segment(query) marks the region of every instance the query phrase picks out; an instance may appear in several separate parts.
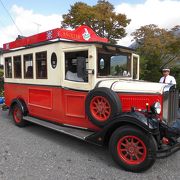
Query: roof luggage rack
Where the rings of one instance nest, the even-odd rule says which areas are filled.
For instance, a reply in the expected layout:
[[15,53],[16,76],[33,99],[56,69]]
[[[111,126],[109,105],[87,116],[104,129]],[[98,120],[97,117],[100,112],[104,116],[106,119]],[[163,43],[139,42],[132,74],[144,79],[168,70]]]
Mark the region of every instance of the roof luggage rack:
[[106,38],[102,38],[98,36],[97,35],[90,27],[83,25],[74,30],[68,30],[60,28],[58,28],[47,31],[34,35],[28,37],[24,37],[16,39],[15,41],[3,44],[3,49],[4,51],[8,51],[12,49],[14,49],[26,47],[37,44],[54,40],[59,39],[70,41],[83,42],[102,42],[107,43],[108,41],[108,39]]

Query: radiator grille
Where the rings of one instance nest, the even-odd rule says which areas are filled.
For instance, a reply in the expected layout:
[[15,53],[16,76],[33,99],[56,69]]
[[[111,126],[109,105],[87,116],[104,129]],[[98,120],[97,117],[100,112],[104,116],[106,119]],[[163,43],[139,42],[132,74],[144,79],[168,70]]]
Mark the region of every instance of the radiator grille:
[[176,120],[177,116],[178,107],[178,103],[179,95],[178,97],[179,92],[173,87],[171,87],[169,91],[164,93],[163,111],[163,120],[167,122],[168,125],[172,125],[172,123]]

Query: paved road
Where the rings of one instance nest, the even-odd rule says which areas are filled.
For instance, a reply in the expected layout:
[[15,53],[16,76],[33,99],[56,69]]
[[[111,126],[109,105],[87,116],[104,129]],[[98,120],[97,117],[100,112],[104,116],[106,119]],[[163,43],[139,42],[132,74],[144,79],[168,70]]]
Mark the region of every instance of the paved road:
[[0,180],[104,180],[136,180],[140,179],[145,180],[165,180],[167,179],[176,180],[180,179],[180,151],[170,157],[161,160],[157,160],[153,167],[147,171],[139,174],[127,172],[121,169],[115,164],[107,150],[103,148],[92,145],[76,139],[36,125],[29,126],[25,128],[20,128],[15,126],[10,118],[8,117],[7,112],[0,111]]

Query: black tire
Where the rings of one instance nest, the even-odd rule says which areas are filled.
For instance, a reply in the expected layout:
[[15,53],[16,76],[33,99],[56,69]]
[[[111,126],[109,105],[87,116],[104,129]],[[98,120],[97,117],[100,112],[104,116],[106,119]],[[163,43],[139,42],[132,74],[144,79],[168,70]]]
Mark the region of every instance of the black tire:
[[156,159],[156,156],[157,144],[154,138],[155,137],[149,136],[146,134],[141,130],[137,128],[129,126],[122,126],[117,129],[112,135],[109,142],[109,149],[113,158],[118,165],[127,171],[136,172],[141,172],[146,170],[151,167],[154,163]]
[[[98,88],[96,88],[89,92],[89,93],[86,98],[85,105],[85,110],[88,117],[90,121],[94,124],[99,127],[103,127],[107,125],[112,119],[113,117],[119,113],[123,112],[122,111],[120,100],[118,96],[115,92],[108,88],[102,87]],[[94,109],[93,111],[92,104],[97,100],[95,99],[100,98],[100,103],[102,100],[102,107],[99,108],[102,110],[98,110],[98,112],[97,113],[97,108],[95,106],[96,110],[96,113]],[[98,105],[96,104],[96,106],[100,106]]]
[[18,104],[14,104],[12,110],[13,122],[14,120],[15,125],[16,125],[20,127],[25,127],[27,125],[27,121],[23,120],[23,113],[19,105]]

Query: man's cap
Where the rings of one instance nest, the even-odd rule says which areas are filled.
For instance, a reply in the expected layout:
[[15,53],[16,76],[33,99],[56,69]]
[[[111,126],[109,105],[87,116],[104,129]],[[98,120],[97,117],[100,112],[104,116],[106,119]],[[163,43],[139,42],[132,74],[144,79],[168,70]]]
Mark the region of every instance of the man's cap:
[[170,73],[170,68],[163,68],[162,71],[164,72],[165,71],[169,71]]

